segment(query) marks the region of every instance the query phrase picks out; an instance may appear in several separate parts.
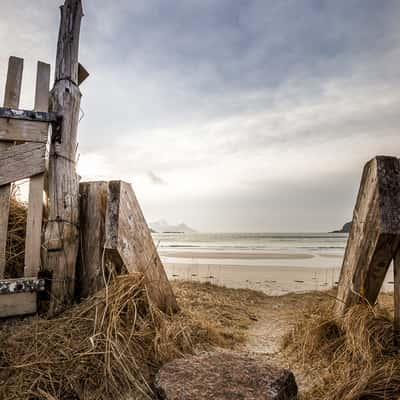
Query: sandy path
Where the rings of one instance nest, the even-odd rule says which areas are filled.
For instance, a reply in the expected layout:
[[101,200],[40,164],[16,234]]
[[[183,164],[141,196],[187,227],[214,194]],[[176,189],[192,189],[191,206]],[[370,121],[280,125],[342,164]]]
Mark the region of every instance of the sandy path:
[[312,381],[297,367],[290,362],[281,351],[283,337],[292,329],[296,321],[296,316],[305,303],[309,302],[314,297],[318,298],[321,294],[314,293],[296,294],[290,294],[282,296],[272,297],[267,298],[262,306],[258,310],[256,314],[258,320],[249,327],[247,338],[244,348],[247,351],[265,355],[265,357],[277,366],[290,369],[295,375],[298,386],[300,391],[307,391],[312,385]]

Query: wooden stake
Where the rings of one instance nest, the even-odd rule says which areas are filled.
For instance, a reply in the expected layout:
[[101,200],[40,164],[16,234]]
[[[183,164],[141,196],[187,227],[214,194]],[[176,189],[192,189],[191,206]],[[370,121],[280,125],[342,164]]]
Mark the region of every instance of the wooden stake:
[[105,261],[104,247],[105,241],[105,218],[107,206],[108,182],[104,181],[98,181],[96,182],[84,182],[80,183],[80,228],[81,235],[80,248],[80,253],[77,270],[77,283],[79,286],[79,293],[80,297],[84,298],[88,297],[104,287],[105,281],[104,281],[102,268]]
[[[27,217],[27,224],[25,250],[25,268],[24,273],[25,277],[34,277],[38,276],[39,271],[41,264],[41,233],[42,227],[43,205],[44,174],[34,176],[30,179],[29,192],[29,203]],[[34,111],[48,111],[49,103],[50,65],[38,61],[37,72],[35,103]]]
[[52,136],[49,165],[49,211],[48,222],[45,234],[45,241],[48,251],[46,268],[52,271],[52,277],[51,296],[49,314],[53,316],[61,312],[73,302],[75,279],[75,268],[79,243],[79,232],[78,225],[79,221],[78,180],[75,168],[77,133],[81,95],[78,85],[78,60],[79,38],[82,13],[81,0],[66,0],[64,5],[61,9],[61,17],[57,49],[55,76],[55,83],[50,96],[50,110],[62,114],[63,118],[61,128],[58,132],[53,132]]
[[[23,70],[23,59],[14,57],[10,57],[9,60],[7,77],[4,100],[4,107],[18,108],[19,105]],[[9,211],[10,189],[10,185],[6,185],[1,187],[0,188],[0,279],[4,277],[6,262],[6,248]],[[0,143],[0,151],[5,149],[11,145],[8,143]]]

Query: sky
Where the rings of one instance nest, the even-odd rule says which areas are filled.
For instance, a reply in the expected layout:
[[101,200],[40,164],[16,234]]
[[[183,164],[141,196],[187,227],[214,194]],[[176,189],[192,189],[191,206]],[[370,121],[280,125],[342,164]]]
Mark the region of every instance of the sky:
[[[80,61],[92,75],[82,84],[81,121],[79,127],[78,170],[83,180],[121,179],[131,182],[148,221],[164,218],[172,224],[184,222],[198,231],[215,232],[247,231],[268,232],[330,231],[351,219],[363,165],[375,155],[400,155],[400,55],[399,36],[400,2],[395,0],[134,0],[85,0],[81,34]],[[37,59],[54,64],[59,18],[58,0],[1,0],[0,31],[0,92],[4,87],[8,55],[25,58],[22,108],[32,108],[35,70]]]

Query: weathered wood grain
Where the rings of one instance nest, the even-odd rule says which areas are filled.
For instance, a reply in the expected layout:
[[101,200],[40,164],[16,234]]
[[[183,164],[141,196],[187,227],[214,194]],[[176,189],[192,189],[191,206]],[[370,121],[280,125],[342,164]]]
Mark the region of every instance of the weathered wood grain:
[[1,186],[23,179],[43,173],[45,170],[45,165],[46,145],[41,143],[24,143],[26,144],[17,145],[4,151],[0,152],[0,186]]
[[122,262],[129,272],[141,272],[144,276],[149,296],[155,304],[162,310],[169,313],[177,311],[178,307],[175,297],[154,243],[142,212],[131,185],[125,182],[119,181],[111,181],[109,184],[106,219],[106,242],[105,246],[116,258],[115,262]]
[[37,122],[7,119],[0,118],[0,141],[12,141],[37,142],[46,143],[48,138],[48,123],[42,122]]
[[80,182],[80,245],[77,270],[77,281],[80,297],[85,298],[93,294],[104,286],[104,281],[102,268],[105,261],[104,249],[105,237],[105,219],[107,204],[108,186],[108,182],[104,181],[99,181],[95,182]]
[[25,110],[17,108],[4,107],[0,107],[0,119],[23,121],[30,122],[35,122],[39,123],[42,122],[53,123],[57,123],[61,116],[55,113],[31,110]]
[[36,313],[37,308],[36,304],[37,292],[21,292],[23,293],[4,294],[0,296],[0,318],[8,317],[18,315],[25,315],[32,314]]
[[336,311],[338,315],[343,315],[350,306],[358,302],[363,301],[374,304],[390,264],[396,251],[400,233],[400,164],[398,158],[392,157],[378,156],[367,163],[364,169],[353,217],[353,221],[347,244],[338,287],[338,299],[336,305]]
[[27,292],[36,292],[45,290],[45,283],[44,279],[40,279],[33,277],[31,278],[22,278],[14,279],[0,280],[0,296],[4,294],[11,294]]
[[[38,276],[39,271],[41,264],[41,238],[43,210],[44,174],[40,174],[31,178],[29,186],[29,197],[26,232],[25,253],[25,257],[24,276]],[[37,68],[36,88],[35,97],[35,104],[34,109],[37,111],[48,111],[49,103],[50,65],[38,61]],[[48,124],[46,122],[46,143],[47,139]]]
[[[18,108],[19,104],[22,80],[23,68],[23,59],[14,57],[10,57],[9,61],[4,99],[4,106],[9,107]],[[3,278],[6,264],[6,254],[7,232],[9,212],[10,185],[0,187],[0,278]],[[9,144],[0,142],[0,153],[9,146]]]
[[60,130],[52,135],[49,164],[49,213],[47,227],[45,233],[45,243],[48,250],[47,254],[46,267],[52,274],[51,297],[50,302],[49,315],[53,316],[61,312],[73,302],[75,283],[75,269],[79,244],[79,221],[78,178],[75,167],[77,140],[81,93],[77,85],[78,79],[78,60],[79,38],[82,13],[82,5],[80,0],[66,0],[61,10],[61,17],[57,48],[55,75],[55,83],[50,96],[50,111],[57,113],[63,117]]

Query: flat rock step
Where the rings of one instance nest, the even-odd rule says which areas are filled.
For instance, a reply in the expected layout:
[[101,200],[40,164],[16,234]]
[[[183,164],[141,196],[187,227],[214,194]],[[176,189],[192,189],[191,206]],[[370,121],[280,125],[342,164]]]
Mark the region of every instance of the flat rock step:
[[291,371],[270,365],[262,355],[256,355],[245,353],[223,352],[215,352],[183,359],[178,359],[164,365],[157,374],[155,381],[156,389],[163,400],[201,400],[205,399],[224,400],[297,400],[297,386],[294,375]]

